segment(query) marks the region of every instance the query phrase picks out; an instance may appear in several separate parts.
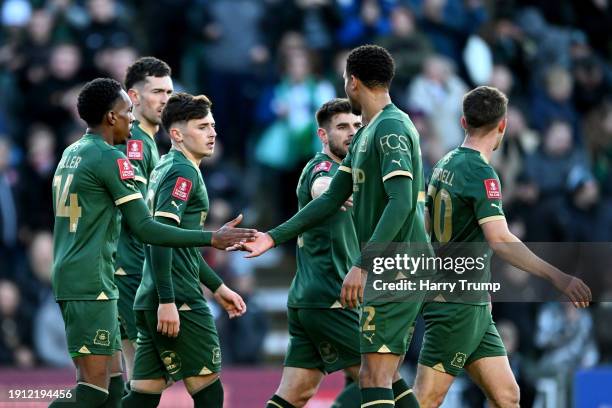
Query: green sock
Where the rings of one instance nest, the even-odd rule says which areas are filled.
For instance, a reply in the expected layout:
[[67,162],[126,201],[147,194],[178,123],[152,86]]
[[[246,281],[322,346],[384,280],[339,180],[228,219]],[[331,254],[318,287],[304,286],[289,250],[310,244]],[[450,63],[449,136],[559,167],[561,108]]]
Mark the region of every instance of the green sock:
[[127,396],[123,397],[121,405],[122,408],[154,408],[158,406],[161,399],[161,394],[147,393],[142,393],[132,390],[131,390]]
[[123,396],[124,390],[124,383],[122,375],[118,375],[110,378],[109,387],[109,394],[107,399],[102,408],[119,408],[121,405],[121,400]]
[[395,402],[395,407],[400,408],[419,408],[418,402],[413,392],[409,387],[403,378],[401,378],[393,383],[392,386]]
[[194,402],[194,408],[223,408],[224,393],[222,384],[219,378],[214,382],[192,395]]
[[279,396],[275,394],[270,399],[267,403],[266,408],[295,408],[294,406]]
[[359,407],[361,399],[360,391],[358,385],[352,381],[350,382],[347,381],[347,383],[341,393],[337,397],[334,402],[331,408],[348,408]]
[[79,383],[76,388],[72,389],[70,398],[54,400],[49,406],[51,408],[97,408],[103,406],[108,397],[108,393],[107,391],[93,385],[84,383]]
[[385,408],[394,407],[394,403],[393,390],[387,388],[374,387],[370,388],[361,388],[361,408]]

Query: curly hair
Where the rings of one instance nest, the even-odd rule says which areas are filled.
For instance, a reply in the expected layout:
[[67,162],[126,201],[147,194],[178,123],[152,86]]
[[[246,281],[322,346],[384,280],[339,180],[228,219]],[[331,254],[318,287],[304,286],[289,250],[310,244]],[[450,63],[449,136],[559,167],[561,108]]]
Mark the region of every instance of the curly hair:
[[143,57],[134,62],[127,70],[125,81],[126,90],[127,89],[133,88],[134,85],[145,80],[147,76],[159,77],[172,76],[171,68],[165,62],[154,57],[147,56],[149,57]]
[[331,121],[334,116],[340,113],[351,113],[352,109],[348,99],[342,98],[335,98],[325,103],[320,107],[316,113],[316,119],[318,127],[323,128],[327,128]]
[[184,92],[179,92],[170,97],[162,112],[162,124],[165,130],[169,132],[170,127],[177,122],[186,122],[190,120],[204,118],[209,114],[212,104],[210,100],[204,95],[195,96]]
[[79,115],[90,127],[100,125],[105,114],[112,110],[112,108],[120,95],[122,88],[121,84],[117,81],[110,78],[97,78],[84,85],[78,95],[77,108]]
[[371,88],[380,87],[389,88],[395,72],[395,66],[393,58],[389,52],[383,47],[376,45],[362,45],[352,50],[347,58],[346,67],[346,71],[347,75],[353,75],[361,81],[366,87]]
[[463,114],[469,128],[474,129],[484,128],[482,129],[488,131],[498,124],[501,119],[506,115],[508,100],[504,94],[496,88],[487,86],[480,86],[465,94],[463,101]]

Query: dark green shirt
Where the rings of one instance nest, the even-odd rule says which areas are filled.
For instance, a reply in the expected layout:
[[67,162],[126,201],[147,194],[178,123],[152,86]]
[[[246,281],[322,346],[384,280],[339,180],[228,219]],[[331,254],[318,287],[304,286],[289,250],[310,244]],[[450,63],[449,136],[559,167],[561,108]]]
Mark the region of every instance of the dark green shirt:
[[52,283],[54,294],[57,300],[97,300],[118,299],[118,292],[113,277],[116,251],[120,228],[120,217],[117,206],[132,200],[143,198],[134,182],[135,172],[127,157],[117,149],[104,141],[101,136],[87,134],[65,149],[54,175],[53,184],[53,193],[55,220],[54,227],[54,261],[52,271]]
[[[351,262],[359,253],[359,247],[352,218],[352,208],[347,211],[340,211],[319,225],[305,232],[298,237],[296,253],[297,259],[297,271],[290,288],[288,299],[288,307],[311,308],[321,308],[340,307],[339,297],[344,277],[351,267]],[[300,209],[312,201],[312,188],[315,181],[321,177],[332,177],[337,172],[339,165],[324,153],[317,153],[314,158],[309,161],[303,170],[296,190]]]
[[[206,188],[200,170],[179,151],[173,149],[162,157],[150,176],[146,201],[154,217],[162,217],[174,220],[183,229],[202,230],[209,208],[209,203]],[[173,248],[171,270],[175,301],[180,310],[186,310],[207,307],[200,285],[200,264],[201,254],[199,248]],[[134,305],[134,310],[156,310],[160,302],[154,281],[154,275],[151,265],[151,245],[145,245],[145,260],[142,280],[137,292]]]
[[[441,249],[439,253],[449,257],[485,257],[484,268],[459,274],[449,272],[439,276],[444,279],[466,279],[471,282],[482,283],[490,281],[490,260],[492,252],[486,244],[481,224],[505,218],[502,206],[502,198],[500,182],[496,172],[479,152],[470,148],[460,147],[446,154],[434,167],[427,194],[427,206],[431,223],[431,242],[440,244]],[[467,303],[482,304],[488,302],[484,300],[480,302],[465,302]]]
[[[124,144],[115,146],[127,156],[135,170],[135,180],[143,196],[146,196],[148,179],[159,159],[159,154],[154,138],[146,133],[140,126],[139,122],[135,121],[132,127],[130,139]],[[121,228],[121,233],[117,250],[117,257],[115,274],[120,275],[141,275],[144,261],[144,245],[136,239],[125,222],[123,220]]]

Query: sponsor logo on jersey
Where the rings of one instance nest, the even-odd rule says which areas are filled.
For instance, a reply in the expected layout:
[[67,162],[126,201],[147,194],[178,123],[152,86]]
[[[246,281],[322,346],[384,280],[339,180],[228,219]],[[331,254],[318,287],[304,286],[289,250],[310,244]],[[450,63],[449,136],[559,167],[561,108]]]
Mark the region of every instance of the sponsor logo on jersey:
[[373,344],[373,337],[374,337],[376,333],[371,333],[371,335],[369,336],[365,333],[362,334],[364,338],[370,342],[370,344]]
[[332,166],[332,163],[329,161],[325,161],[316,165],[313,170],[313,174],[315,174],[321,172],[329,172]]
[[128,159],[117,159],[117,165],[118,163],[120,177],[122,180],[129,179],[134,179],[135,175],[134,169]]
[[97,330],[96,335],[93,341],[94,344],[102,346],[110,346],[110,338],[109,331],[107,330]]
[[165,350],[167,351],[162,352],[160,356],[165,367],[169,374],[177,374],[180,370],[182,365],[181,360],[178,354],[174,351],[170,350]]
[[483,181],[485,186],[487,197],[489,199],[501,199],[501,191],[499,185],[499,183],[497,179],[487,179]]
[[128,140],[127,143],[127,156],[129,159],[136,160],[143,160],[143,141],[141,140]]
[[380,143],[382,151],[386,154],[392,151],[396,151],[398,150],[407,154],[409,142],[407,137],[403,135],[391,134],[380,137]]
[[187,201],[192,187],[192,182],[188,179],[182,177],[178,177],[173,190],[172,196],[178,199],[183,201]]

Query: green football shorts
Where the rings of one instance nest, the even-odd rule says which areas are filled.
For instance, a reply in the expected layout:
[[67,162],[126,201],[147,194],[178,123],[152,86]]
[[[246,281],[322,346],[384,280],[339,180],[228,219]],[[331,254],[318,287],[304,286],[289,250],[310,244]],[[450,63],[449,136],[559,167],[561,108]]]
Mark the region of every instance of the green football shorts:
[[284,366],[289,367],[308,368],[315,368],[325,373],[331,373],[342,369],[360,364],[359,343],[359,315],[354,311],[339,308],[329,309],[318,308],[314,309],[288,307],[288,321],[290,340]]
[[404,355],[409,346],[414,330],[415,321],[421,307],[421,303],[417,302],[393,302],[370,304],[366,302],[361,310],[360,328],[361,332],[360,339],[360,346],[361,354],[372,353],[390,353],[400,355]]
[[485,357],[506,356],[506,350],[494,324],[488,305],[475,305],[451,303],[428,302],[423,307],[423,316],[425,323],[425,330],[424,339],[418,363],[455,376],[460,374],[464,367],[477,360]]
[[208,307],[187,311],[179,311],[180,329],[178,337],[172,338],[163,335],[157,331],[157,310],[139,310],[135,311],[136,324],[138,331],[137,345],[134,366],[133,380],[138,380],[164,378],[176,381],[189,377],[212,374],[220,371],[221,365],[221,354],[218,335],[210,311]]
[[141,280],[141,275],[115,275],[115,282],[119,292],[118,307],[118,313],[121,325],[121,338],[135,342],[137,338],[137,331],[133,308],[134,304],[135,295]]
[[87,355],[111,355],[121,350],[120,332],[117,311],[117,300],[108,300],[60,301],[59,304],[64,321],[69,353],[72,358]]

